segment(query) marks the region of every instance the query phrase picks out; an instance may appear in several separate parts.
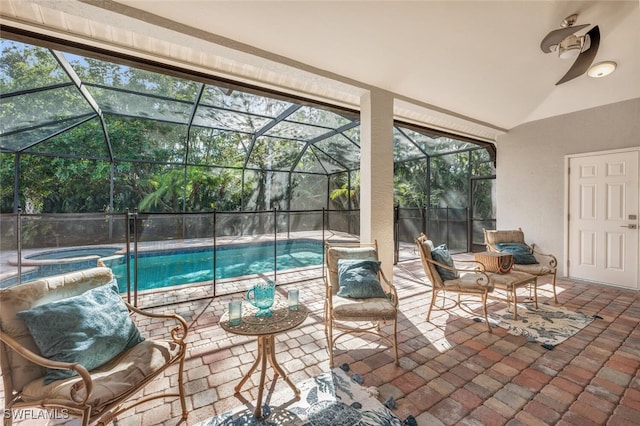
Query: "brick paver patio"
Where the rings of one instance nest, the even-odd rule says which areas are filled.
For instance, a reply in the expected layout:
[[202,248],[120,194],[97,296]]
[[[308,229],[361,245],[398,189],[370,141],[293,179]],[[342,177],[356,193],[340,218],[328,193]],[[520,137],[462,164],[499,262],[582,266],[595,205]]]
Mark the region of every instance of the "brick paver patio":
[[[559,303],[570,309],[601,316],[576,335],[550,350],[519,336],[510,335],[504,328],[494,328],[492,333],[461,310],[433,312],[431,322],[424,321],[431,295],[419,261],[409,261],[394,268],[394,281],[400,296],[399,344],[400,366],[395,367],[390,349],[365,337],[338,341],[335,364],[348,363],[352,372],[362,375],[365,387],[377,386],[382,401],[392,395],[398,404],[394,412],[403,419],[412,414],[420,425],[503,425],[640,425],[640,298],[639,292],[558,278]],[[117,425],[190,425],[256,399],[259,372],[255,372],[240,394],[235,396],[233,389],[255,359],[256,339],[228,334],[216,324],[230,299],[243,297],[237,294],[186,302],[153,310],[173,310],[184,316],[191,325],[185,375],[190,417],[181,423],[179,403],[156,401],[140,407],[117,420]],[[276,337],[277,359],[295,384],[329,369],[323,321],[323,282],[321,278],[310,278],[301,282],[279,286],[278,291],[284,298],[288,286],[300,287],[302,301],[312,311],[301,327]],[[282,379],[273,380],[273,372],[269,368],[266,393],[291,391]],[[177,370],[171,369],[165,378],[150,384],[147,392],[176,384]],[[540,278],[539,302],[552,302],[551,287],[547,278]],[[144,333],[158,333],[157,323],[140,324]],[[18,425],[42,424],[42,422],[24,421]],[[489,309],[495,309],[497,302],[490,302]]]

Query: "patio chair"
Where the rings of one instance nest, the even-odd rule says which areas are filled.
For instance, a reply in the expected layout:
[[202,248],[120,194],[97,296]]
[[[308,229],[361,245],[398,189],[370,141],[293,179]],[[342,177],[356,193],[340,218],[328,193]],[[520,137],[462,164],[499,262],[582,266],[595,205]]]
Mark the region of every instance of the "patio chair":
[[[436,247],[423,232],[415,241],[419,249],[424,272],[432,285],[432,296],[426,319],[430,322],[430,316],[434,307],[441,310],[459,307],[464,311],[475,316],[476,314],[465,306],[461,298],[463,296],[479,297],[483,312],[485,323],[489,332],[492,332],[487,315],[487,302],[488,294],[493,291],[493,286],[488,275],[484,270],[482,263],[474,261],[459,261],[473,263],[472,269],[456,268],[446,248],[442,246]],[[442,307],[436,307],[438,294],[442,293]],[[446,293],[452,293],[456,295],[456,299],[449,299]]]
[[[377,242],[372,243],[326,243],[326,252],[325,261],[326,265],[325,284],[326,292],[324,317],[330,368],[334,368],[334,346],[338,338],[350,334],[371,334],[393,347],[396,365],[398,365],[397,331],[398,299],[396,289],[387,279],[380,268],[378,253]],[[385,333],[381,331],[381,324],[391,322],[393,332]],[[338,334],[334,335],[334,329]]]
[[[98,267],[40,279],[0,290],[0,364],[4,386],[4,425],[12,425],[13,411],[31,407],[50,411],[58,416],[80,417],[82,425],[95,424],[107,424],[123,412],[150,400],[167,397],[177,397],[180,401],[183,420],[188,416],[183,386],[183,371],[186,346],[187,324],[180,316],[169,314],[163,315],[144,312],[122,301],[110,268]],[[177,393],[151,393],[132,402],[126,403],[145,386],[174,364],[178,364]],[[162,319],[167,328],[167,338],[143,339],[131,317],[139,316]]]
[[558,304],[556,289],[557,258],[552,254],[542,252],[533,244],[530,245],[525,242],[525,237],[521,228],[514,230],[488,230],[483,228],[484,237],[487,251],[510,253],[514,255],[514,264],[511,270],[523,272],[540,277],[541,276],[552,275],[552,285],[554,300]]

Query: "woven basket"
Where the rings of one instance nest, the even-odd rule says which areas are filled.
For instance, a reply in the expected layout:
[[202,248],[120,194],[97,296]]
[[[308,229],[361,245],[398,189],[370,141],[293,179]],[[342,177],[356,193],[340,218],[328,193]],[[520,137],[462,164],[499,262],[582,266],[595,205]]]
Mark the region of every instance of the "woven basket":
[[514,258],[512,254],[491,252],[482,252],[480,253],[475,253],[474,256],[475,260],[482,263],[485,267],[485,271],[503,274],[509,273],[514,263]]

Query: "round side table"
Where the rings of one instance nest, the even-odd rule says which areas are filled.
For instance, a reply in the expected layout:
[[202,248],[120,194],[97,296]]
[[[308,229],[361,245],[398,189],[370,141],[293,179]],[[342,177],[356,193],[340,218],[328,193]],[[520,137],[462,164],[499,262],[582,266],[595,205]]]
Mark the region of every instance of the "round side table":
[[275,355],[275,335],[295,328],[304,322],[308,315],[308,311],[304,305],[298,304],[298,310],[290,310],[286,301],[277,299],[272,308],[272,315],[268,317],[256,317],[257,308],[243,300],[241,324],[233,326],[229,324],[228,311],[223,315],[219,322],[220,326],[228,332],[239,335],[256,336],[258,343],[258,353],[255,361],[247,373],[234,389],[236,393],[240,391],[242,387],[260,364],[261,368],[258,396],[253,416],[257,418],[262,416],[261,408],[267,364],[267,359],[277,375],[281,376],[294,392],[297,398],[300,394],[299,389],[291,382],[277,362]]

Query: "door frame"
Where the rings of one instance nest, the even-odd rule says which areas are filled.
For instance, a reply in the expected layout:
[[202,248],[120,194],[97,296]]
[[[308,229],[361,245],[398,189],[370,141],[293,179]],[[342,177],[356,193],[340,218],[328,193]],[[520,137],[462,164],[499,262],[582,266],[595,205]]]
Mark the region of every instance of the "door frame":
[[[563,244],[564,248],[563,255],[564,258],[563,263],[564,276],[569,277],[570,270],[569,266],[570,252],[569,245],[570,237],[569,232],[570,192],[570,181],[569,170],[570,160],[575,158],[586,157],[597,155],[606,155],[618,153],[633,152],[640,152],[640,145],[634,147],[622,148],[618,149],[599,151],[571,154],[565,155],[564,162],[564,233]],[[640,280],[640,261],[636,266],[636,273],[639,280]],[[638,164],[639,172],[639,179],[638,186],[640,189],[640,164]],[[638,238],[638,253],[640,253],[640,238]],[[640,290],[640,282],[636,283],[636,290]]]

